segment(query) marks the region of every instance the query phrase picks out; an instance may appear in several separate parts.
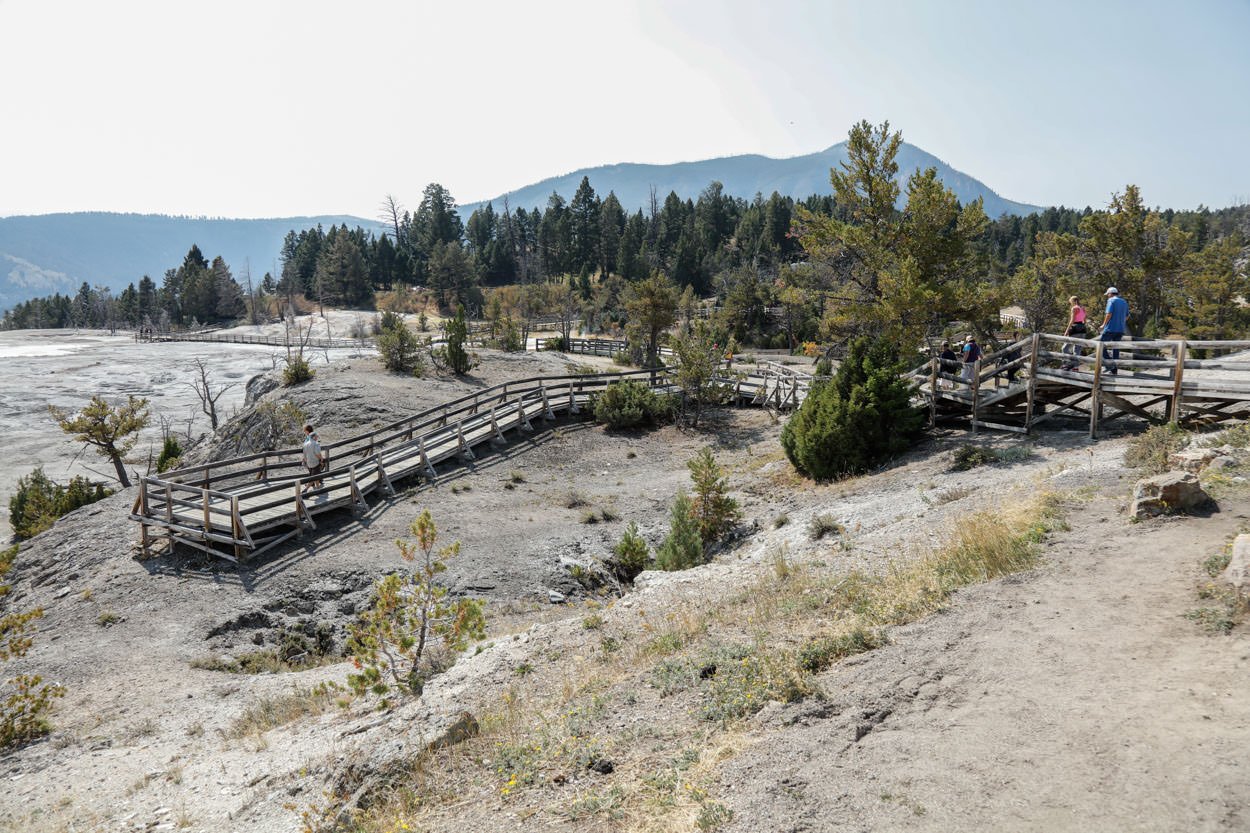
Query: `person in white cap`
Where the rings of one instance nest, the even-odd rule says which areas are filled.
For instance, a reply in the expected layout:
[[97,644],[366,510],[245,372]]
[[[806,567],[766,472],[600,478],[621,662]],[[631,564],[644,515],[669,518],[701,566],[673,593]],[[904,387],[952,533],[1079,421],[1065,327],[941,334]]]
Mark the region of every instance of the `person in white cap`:
[[[1127,301],[1120,297],[1117,287],[1109,286],[1104,294],[1108,300],[1099,338],[1103,342],[1120,342],[1127,330],[1127,319],[1129,312],[1129,307]],[[1119,356],[1119,349],[1113,349],[1108,351],[1111,362],[1107,369],[1113,375],[1117,375],[1118,369],[1115,363]]]

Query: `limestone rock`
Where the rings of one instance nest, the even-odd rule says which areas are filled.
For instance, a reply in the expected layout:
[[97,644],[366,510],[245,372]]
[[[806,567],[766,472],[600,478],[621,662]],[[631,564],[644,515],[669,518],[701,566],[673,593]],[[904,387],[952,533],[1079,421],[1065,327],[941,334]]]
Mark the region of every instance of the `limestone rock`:
[[1188,472],[1197,473],[1203,470],[1214,459],[1218,456],[1216,450],[1208,448],[1190,448],[1171,454],[1168,459],[1169,465],[1174,469]]
[[1191,472],[1171,471],[1138,482],[1134,490],[1133,499],[1129,512],[1132,517],[1138,519],[1155,516],[1169,512],[1186,512],[1206,504],[1210,499],[1201,486],[1197,476]]
[[1231,585],[1240,593],[1250,592],[1250,534],[1241,534],[1233,541],[1232,554],[1229,564],[1221,574],[1220,578]]

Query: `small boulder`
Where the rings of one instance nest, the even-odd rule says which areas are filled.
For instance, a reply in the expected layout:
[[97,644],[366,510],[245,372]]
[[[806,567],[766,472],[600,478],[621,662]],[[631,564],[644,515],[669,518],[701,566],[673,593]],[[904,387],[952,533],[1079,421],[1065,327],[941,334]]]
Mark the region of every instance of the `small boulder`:
[[1169,455],[1168,462],[1173,469],[1195,473],[1202,471],[1214,459],[1218,456],[1216,450],[1209,448],[1189,448]]
[[1133,500],[1129,510],[1131,517],[1141,519],[1167,513],[1181,513],[1190,511],[1208,503],[1211,499],[1201,487],[1198,477],[1191,472],[1173,471],[1139,481],[1134,489]]
[[1226,455],[1220,455],[1212,459],[1207,466],[1207,470],[1216,471],[1223,470],[1236,465],[1238,461],[1235,457]]
[[1231,585],[1240,593],[1250,592],[1250,534],[1241,534],[1234,540],[1231,558],[1229,564],[1221,574],[1220,578]]

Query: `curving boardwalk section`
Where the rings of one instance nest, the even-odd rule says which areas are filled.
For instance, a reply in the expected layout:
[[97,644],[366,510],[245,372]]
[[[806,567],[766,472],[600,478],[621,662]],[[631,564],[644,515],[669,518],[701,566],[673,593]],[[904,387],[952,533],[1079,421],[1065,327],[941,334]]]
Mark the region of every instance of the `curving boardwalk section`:
[[[531,432],[535,421],[555,419],[559,413],[576,414],[592,404],[593,395],[626,378],[643,381],[656,390],[675,391],[670,369],[605,374],[539,377],[505,383],[438,405],[378,429],[322,446],[328,457],[328,470],[313,479],[302,466],[299,447],[188,467],[141,479],[130,517],[140,525],[143,556],[150,556],[154,535],[163,534],[169,545],[183,544],[238,563],[315,527],[315,515],[343,508],[364,510],[369,494],[394,495],[397,482],[415,477],[435,479],[437,463],[473,460],[480,446],[505,443],[507,432]],[[739,404],[787,409],[801,402],[812,378],[780,366],[754,374],[724,374],[719,381]],[[597,348],[613,356],[617,344],[582,345],[584,353]],[[320,477],[323,486],[304,493],[304,486]]]

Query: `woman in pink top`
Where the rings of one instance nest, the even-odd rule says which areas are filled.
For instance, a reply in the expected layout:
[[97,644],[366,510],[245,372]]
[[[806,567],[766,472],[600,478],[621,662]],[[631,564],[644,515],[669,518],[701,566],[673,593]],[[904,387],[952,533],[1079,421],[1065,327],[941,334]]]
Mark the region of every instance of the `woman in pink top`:
[[[1070,306],[1070,314],[1064,335],[1083,339],[1087,334],[1086,327],[1086,311],[1079,303],[1078,296],[1073,296],[1068,299]],[[1074,357],[1081,355],[1079,345],[1067,344],[1062,348],[1062,352],[1070,354]],[[1076,370],[1079,364],[1074,360],[1063,365],[1061,369],[1068,370]]]

